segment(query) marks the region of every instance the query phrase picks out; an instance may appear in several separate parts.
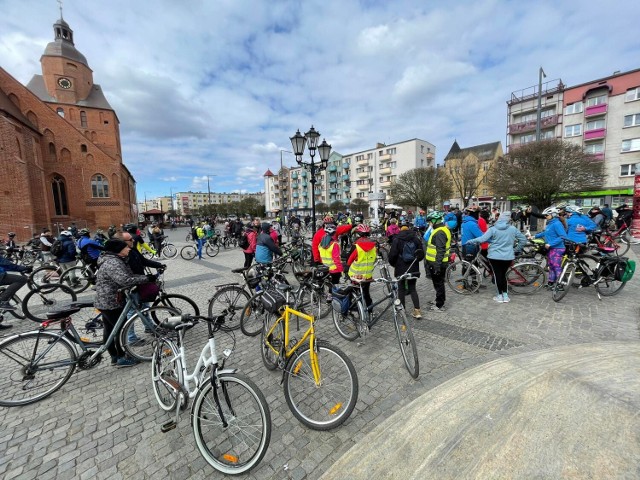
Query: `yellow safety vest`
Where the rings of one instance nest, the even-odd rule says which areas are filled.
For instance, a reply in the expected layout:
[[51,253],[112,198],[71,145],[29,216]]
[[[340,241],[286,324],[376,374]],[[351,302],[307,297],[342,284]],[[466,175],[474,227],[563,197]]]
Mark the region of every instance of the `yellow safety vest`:
[[447,239],[446,246],[446,250],[442,262],[448,262],[449,258],[451,239],[451,233],[448,227],[444,226],[439,227],[433,230],[431,235],[427,243],[426,260],[431,262],[435,262],[437,253],[436,246],[432,242],[433,239],[437,232],[442,231],[446,234]]
[[337,269],[337,268],[334,262],[332,253],[335,245],[338,244],[333,240],[328,247],[324,248],[320,245],[318,246],[321,259],[321,263],[329,267],[329,271],[332,272]]
[[353,280],[367,280],[372,278],[376,259],[376,249],[374,248],[366,252],[361,246],[356,243],[355,246],[358,253],[356,260],[349,266],[349,277]]

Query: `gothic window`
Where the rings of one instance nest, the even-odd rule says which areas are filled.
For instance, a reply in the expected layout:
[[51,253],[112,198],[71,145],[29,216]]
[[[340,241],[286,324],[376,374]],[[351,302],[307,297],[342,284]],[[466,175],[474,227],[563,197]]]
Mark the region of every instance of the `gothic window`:
[[57,159],[55,146],[53,142],[50,142],[49,145],[49,159],[52,161],[56,161]]
[[109,190],[108,181],[106,177],[100,174],[97,174],[92,177],[91,181],[92,195],[95,198],[100,198],[109,197]]
[[87,116],[85,111],[80,111],[81,127],[87,127]]
[[22,158],[22,151],[19,139],[17,137],[16,140],[17,154],[18,158]]
[[59,106],[56,110],[57,114],[63,118],[65,117],[64,109],[60,107]]
[[81,144],[81,151],[82,153],[86,153],[87,151],[87,145],[83,144]]
[[63,148],[61,151],[61,159],[64,161],[70,161],[71,159],[71,152],[67,148]]
[[38,119],[34,112],[30,111],[28,112],[27,113],[27,117],[30,122],[37,128],[38,126]]
[[20,101],[18,97],[14,94],[12,92],[9,96],[10,101],[19,108],[20,108]]
[[68,215],[68,206],[66,192],[66,187],[64,179],[57,175],[53,179],[51,184],[52,188],[52,192],[54,201],[55,215],[59,216],[62,215]]

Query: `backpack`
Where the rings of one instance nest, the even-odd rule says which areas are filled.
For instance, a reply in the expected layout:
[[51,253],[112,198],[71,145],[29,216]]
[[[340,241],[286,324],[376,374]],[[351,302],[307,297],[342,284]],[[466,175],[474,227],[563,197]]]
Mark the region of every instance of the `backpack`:
[[63,253],[62,243],[60,239],[56,239],[52,245],[50,249],[50,253],[56,257],[57,258],[58,258],[62,257]]
[[416,258],[416,246],[415,242],[404,242],[403,249],[401,255],[401,259],[406,263],[412,263]]
[[351,306],[350,288],[342,288],[336,284],[332,289],[332,307],[335,311],[340,313],[344,315],[348,313]]
[[247,233],[243,233],[238,240],[238,246],[243,250],[248,248],[250,244]]

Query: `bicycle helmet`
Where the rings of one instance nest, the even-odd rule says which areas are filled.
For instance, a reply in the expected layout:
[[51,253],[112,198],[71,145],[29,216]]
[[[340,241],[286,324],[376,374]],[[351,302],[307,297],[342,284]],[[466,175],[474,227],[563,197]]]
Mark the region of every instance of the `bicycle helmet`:
[[323,222],[323,223],[327,224],[334,223],[334,218],[332,216],[328,215],[324,217]]
[[17,234],[13,232],[9,232],[8,235],[8,237],[15,237],[16,235]]
[[371,230],[369,226],[364,224],[361,224],[356,227],[355,232],[360,235],[363,236],[369,235],[371,232]]
[[68,236],[72,236],[72,233],[70,231],[66,230],[63,231],[59,234],[61,235]]
[[426,220],[435,224],[441,222],[444,218],[444,216],[442,212],[437,211],[433,211],[427,215]]
[[83,228],[77,233],[82,236],[86,236],[90,235],[90,231],[86,228]]
[[130,233],[134,233],[134,235],[137,231],[137,225],[130,223],[123,225],[123,231]]
[[336,230],[337,229],[335,224],[331,223],[324,225],[324,229],[325,233],[331,235],[335,234]]
[[559,215],[559,211],[557,207],[553,206],[550,206],[543,211],[542,214],[546,216],[551,216],[554,218],[558,216]]

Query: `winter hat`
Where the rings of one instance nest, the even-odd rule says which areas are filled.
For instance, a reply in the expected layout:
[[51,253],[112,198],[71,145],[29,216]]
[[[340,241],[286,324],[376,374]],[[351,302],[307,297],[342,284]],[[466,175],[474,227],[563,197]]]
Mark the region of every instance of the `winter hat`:
[[104,243],[104,250],[113,253],[120,253],[124,248],[128,246],[126,242],[122,240],[118,239],[111,239]]
[[500,213],[498,221],[505,221],[507,222],[511,220],[511,213],[507,211],[503,211],[505,212]]
[[261,230],[265,233],[269,233],[269,232],[271,228],[271,224],[264,222],[261,226]]

